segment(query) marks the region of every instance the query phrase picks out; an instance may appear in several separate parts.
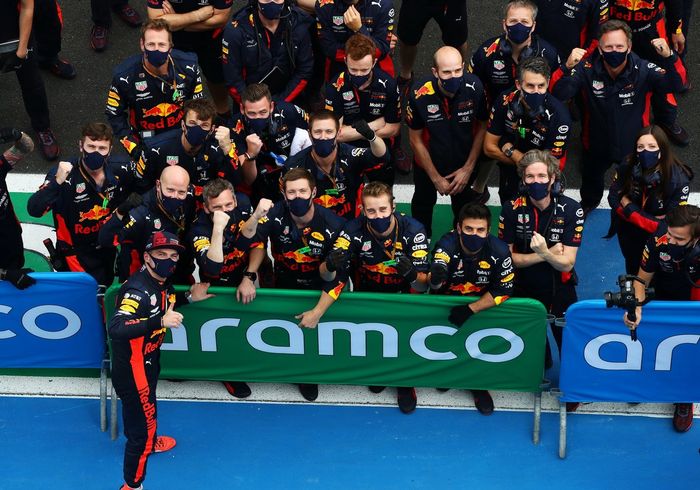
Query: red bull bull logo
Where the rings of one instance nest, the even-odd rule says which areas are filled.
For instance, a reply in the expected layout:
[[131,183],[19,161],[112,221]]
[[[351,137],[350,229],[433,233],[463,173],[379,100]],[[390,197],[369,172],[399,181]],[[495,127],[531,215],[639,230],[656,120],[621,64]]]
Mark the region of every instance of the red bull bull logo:
[[471,293],[476,293],[481,291],[481,288],[477,286],[470,282],[459,284],[451,284],[448,290],[457,292],[462,295],[468,295]]
[[245,255],[245,251],[244,251],[236,249],[224,256],[224,261],[225,263],[232,262],[237,262],[241,260]]
[[345,195],[340,195],[338,197],[326,194],[316,197],[314,200],[315,203],[320,205],[325,208],[332,208],[343,205],[346,201],[345,199]]
[[344,72],[340,74],[336,81],[332,85],[338,90],[340,90],[344,85]]
[[377,273],[383,275],[394,275],[398,273],[395,267],[386,265],[385,263],[380,263],[378,264],[364,264],[363,267],[366,271],[371,272]]
[[143,109],[143,117],[166,117],[180,110],[181,106],[177,104],[167,103],[161,103],[147,110]]
[[500,41],[500,37],[499,37],[489,46],[485,48],[484,49],[486,57],[488,57],[495,53],[497,51]]
[[319,7],[321,7],[325,5],[332,5],[334,2],[334,0],[319,0]]
[[304,254],[297,251],[289,251],[291,252],[286,252],[282,254],[283,258],[289,261],[293,261],[296,263],[306,263],[317,262],[319,259]]
[[416,90],[414,92],[415,96],[415,100],[425,95],[431,95],[435,94],[435,90],[434,90],[432,82],[429,81]]
[[232,129],[238,134],[240,134],[244,129],[244,125],[242,121],[242,120],[239,119],[236,124],[236,126]]
[[82,222],[86,220],[98,221],[110,214],[110,210],[102,207],[98,205],[94,205],[91,209],[85,212],[79,212],[79,222]]

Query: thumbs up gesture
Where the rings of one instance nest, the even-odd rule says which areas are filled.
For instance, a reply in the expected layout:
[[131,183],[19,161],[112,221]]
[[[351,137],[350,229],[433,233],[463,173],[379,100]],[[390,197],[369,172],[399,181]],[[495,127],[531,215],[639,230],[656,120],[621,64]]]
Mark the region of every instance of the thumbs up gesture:
[[177,328],[182,322],[184,316],[180,313],[174,311],[175,302],[171,302],[162,318],[161,322],[163,327],[168,328]]

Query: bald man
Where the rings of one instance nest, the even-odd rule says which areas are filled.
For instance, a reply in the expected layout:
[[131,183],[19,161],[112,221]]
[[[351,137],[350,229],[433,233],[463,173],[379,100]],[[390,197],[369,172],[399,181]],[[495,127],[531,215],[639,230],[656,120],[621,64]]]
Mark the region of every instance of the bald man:
[[432,75],[414,85],[409,92],[406,118],[409,128],[410,145],[414,154],[414,178],[415,190],[411,204],[412,216],[425,226],[429,237],[432,233],[432,213],[438,194],[450,196],[453,212],[453,223],[463,204],[480,201],[481,195],[472,191],[471,186],[477,174],[477,161],[480,154],[485,133],[488,114],[485,95],[482,83],[476,76],[464,72],[464,61],[459,51],[452,47],[446,46],[437,50],[433,58]]
[[[120,206],[101,230],[99,238],[101,246],[111,246],[122,245],[117,259],[119,279],[121,283],[142,266],[142,259],[147,239],[156,231],[166,231],[176,235],[181,243],[186,243],[185,239],[195,215],[195,202],[188,172],[181,166],[169,166],[163,170],[154,188],[141,196],[133,194],[128,198],[124,206]],[[173,279],[174,284],[190,284],[194,264],[192,251],[188,248],[181,253]]]

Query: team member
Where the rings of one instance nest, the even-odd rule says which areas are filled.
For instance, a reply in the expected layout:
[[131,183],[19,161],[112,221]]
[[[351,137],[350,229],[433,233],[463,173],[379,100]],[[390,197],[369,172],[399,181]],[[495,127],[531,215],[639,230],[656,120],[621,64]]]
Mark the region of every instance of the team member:
[[[651,0],[640,2],[631,2],[623,0],[610,0],[610,18],[626,22],[632,30],[632,43],[634,52],[641,58],[659,65],[663,64],[663,60],[655,48],[653,40],[657,38],[665,38],[678,54],[684,49],[684,40],[681,28],[681,18],[683,6],[683,0]],[[677,103],[674,94],[653,94],[651,102],[655,121],[667,134],[673,143],[682,146],[687,146],[689,142],[689,136],[686,130],[677,123]],[[687,75],[681,59],[676,65],[684,85],[684,91],[688,85]],[[667,13],[671,24],[667,26]]]
[[634,274],[638,271],[641,255],[648,238],[655,233],[669,211],[679,205],[687,204],[689,193],[689,187],[693,174],[691,169],[680,162],[672,151],[665,133],[657,126],[652,125],[643,129],[638,135],[636,152],[632,153],[618,167],[607,198],[611,208],[611,225],[608,236],[617,235],[620,248],[625,259],[625,269],[628,274]]
[[440,27],[443,44],[458,49],[463,59],[468,59],[468,21],[466,0],[403,0],[399,14],[397,33],[399,40],[399,48],[401,70],[397,81],[402,94],[405,95],[409,89],[413,78],[413,69],[417,55],[419,44],[426,26],[432,17]]
[[347,55],[346,43],[356,32],[371,38],[375,45],[374,55],[379,61],[380,67],[392,77],[394,76],[394,67],[390,55],[393,50],[392,42],[395,10],[392,0],[317,0],[315,6],[317,25],[321,48],[325,57],[325,80],[329,81],[345,68],[345,59]]
[[116,136],[134,160],[138,159],[143,147],[144,140],[171,129],[178,127],[183,117],[183,104],[185,100],[203,97],[200,71],[195,55],[172,49],[172,37],[167,23],[163,20],[153,20],[146,23],[141,30],[140,46],[141,53],[128,58],[114,69],[105,112]]
[[106,49],[108,42],[108,33],[112,23],[110,11],[110,7],[124,23],[131,27],[139,27],[143,23],[141,17],[135,9],[128,4],[128,0],[91,0],[91,16],[93,24],[90,34],[90,44],[93,50],[100,53]]
[[548,41],[534,33],[536,26],[536,19],[538,12],[537,6],[531,0],[512,0],[506,5],[502,22],[504,34],[488,39],[474,53],[470,61],[469,71],[479,77],[483,84],[490,99],[495,101],[497,96],[514,85],[517,68],[519,64],[531,57],[541,57],[546,60],[553,72],[559,65],[560,60],[556,50]]
[[[254,213],[246,196],[242,194],[236,195],[230,182],[222,179],[214,179],[204,187],[202,196],[204,205],[192,227],[188,241],[194,251],[201,279],[213,285],[236,287],[238,302],[256,289],[250,278],[251,272],[245,272],[250,248],[257,230],[258,221],[266,216],[273,203],[266,199],[261,199]],[[246,382],[234,381],[225,381],[224,385],[230,394],[238,398],[246,398],[252,393]]]
[[[644,301],[646,297],[645,285],[654,287],[655,299],[667,301],[694,301],[700,299],[698,286],[700,279],[700,252],[698,242],[700,238],[700,208],[691,205],[672,208],[665,217],[665,226],[660,226],[654,235],[650,237],[645,246],[637,275],[645,284],[634,282],[635,295],[638,301]],[[692,425],[693,413],[693,403],[676,403],[672,426],[679,432],[687,432]],[[637,306],[636,311],[636,321],[631,321],[625,312],[623,320],[630,329],[636,329],[642,321],[642,306]]]
[[249,193],[253,202],[257,202],[263,197],[277,202],[282,198],[279,186],[279,181],[285,160],[311,144],[308,135],[308,115],[304,110],[293,104],[282,101],[273,101],[269,88],[264,84],[249,84],[241,94],[240,114],[234,116],[232,124],[232,134],[239,156],[241,165],[247,165],[257,172],[251,189],[238,189]]
[[68,272],[86,272],[95,278],[102,294],[113,283],[115,251],[113,247],[99,247],[98,236],[108,217],[128,196],[133,185],[133,165],[128,159],[112,156],[113,135],[110,127],[103,123],[89,123],[83,127],[79,144],[80,156],[60,163],[48,172],[44,182],[37,192],[30,197],[27,207],[30,216],[39,217],[52,210],[57,242],[57,251]]
[[22,158],[33,150],[34,146],[33,142],[29,136],[14,128],[1,128],[0,133],[0,144],[14,142],[13,146],[4,152],[0,157],[0,279],[9,281],[19,289],[25,289],[36,281],[27,274],[33,270],[23,268],[24,262],[24,255],[21,225],[16,216],[6,181],[6,176]]
[[[394,199],[390,188],[381,182],[371,182],[362,189],[362,216],[351,221],[344,227],[334,245],[334,250],[327,258],[325,264],[320,268],[326,280],[339,280],[342,284],[349,277],[353,278],[354,291],[386,292],[407,293],[411,292],[422,293],[427,289],[428,249],[425,228],[416,220],[402,214],[396,213]],[[397,401],[400,410],[407,414],[415,410],[417,402],[415,389],[411,387],[399,387]],[[375,386],[369,389],[375,393],[381,392],[385,387]]]
[[[315,328],[323,315],[339,295],[345,283],[335,280],[322,280],[319,269],[332,247],[344,223],[343,219],[312,201],[316,194],[316,186],[312,174],[302,168],[295,168],[286,173],[282,179],[282,188],[284,200],[277,203],[261,220],[256,238],[257,247],[251,251],[248,269],[244,274],[253,284],[257,278],[257,273],[266,253],[266,244],[269,239],[274,260],[273,287],[286,289],[321,290],[321,295],[315,307],[296,316],[300,327]],[[318,397],[318,386],[311,384],[299,384],[299,390],[306,400],[313,401]],[[255,288],[248,288],[240,297],[245,304],[251,301],[255,298]]]
[[[148,238],[155,231],[167,231],[177,236],[179,240],[185,243],[188,232],[195,216],[195,201],[187,171],[179,166],[169,166],[163,170],[155,187],[143,196],[143,203],[136,193],[129,197],[112,215],[99,232],[99,244],[104,247],[120,245],[120,250],[117,259],[117,266],[120,283],[124,281],[142,266],[141,258]],[[192,282],[191,274],[194,269],[192,250],[186,249],[180,256],[173,279],[177,284],[188,284]]]
[[[522,181],[522,195],[502,207],[499,226],[499,238],[508,244],[517,272],[514,285],[514,296],[532,298],[541,302],[549,313],[561,318],[569,305],[577,301],[576,288],[577,278],[574,267],[582,236],[584,219],[582,209],[576,201],[562,194],[558,161],[548,152],[530,149],[518,162],[517,169]],[[562,327],[554,327],[554,334],[557,344],[561,348]],[[547,349],[546,365],[550,366],[551,358]]]
[[437,201],[437,193],[450,196],[454,220],[463,205],[481,198],[470,188],[478,173],[477,164],[486,131],[486,122],[488,115],[483,87],[479,79],[473,75],[464,73],[464,62],[458,50],[451,47],[442,47],[436,51],[433,60],[432,77],[415,84],[409,96],[406,118],[409,129],[409,141],[414,154],[414,179],[415,189],[411,204],[411,215],[426,227],[428,236],[432,236],[432,219],[433,209]]
[[601,26],[599,45],[590,58],[582,59],[583,51],[576,49],[570,55],[565,64],[552,75],[552,93],[561,100],[568,100],[580,92],[584,101],[584,116],[582,120],[582,134],[583,152],[581,162],[581,203],[585,213],[597,207],[602,197],[605,173],[612,163],[619,162],[634,150],[637,134],[641,128],[649,125],[650,95],[654,93],[664,94],[682,89],[682,80],[676,69],[677,56],[669,47],[665,39],[654,39],[654,45],[664,61],[664,68],[660,67],[641,59],[631,51],[632,32],[628,26],[620,21],[610,20]]
[[[490,234],[491,213],[486,205],[475,203],[465,205],[460,211],[456,228],[444,235],[437,243],[432,253],[429,280],[430,289],[437,294],[480,296],[475,302],[453,307],[448,319],[459,328],[474,315],[500,304],[507,300],[512,293],[514,275],[511,254],[507,245]],[[494,407],[492,398],[487,390],[471,390],[475,405],[481,414],[486,415],[493,413]]]
[[207,99],[195,99],[186,101],[183,107],[184,116],[180,127],[149,139],[136,167],[139,189],[143,193],[152,188],[157,178],[165,168],[171,165],[177,165],[186,169],[190,177],[190,182],[195,188],[195,195],[199,196],[204,185],[218,176],[225,178],[235,185],[245,182],[250,184],[255,178],[255,168],[253,164],[241,165],[236,146],[232,141],[229,128],[222,126],[214,130],[214,120],[216,113],[216,107]]
[[287,0],[252,0],[249,5],[236,14],[224,30],[222,52],[224,78],[235,107],[240,103],[240,95],[248,84],[255,83],[265,83],[276,98],[291,103],[299,98],[309,82],[313,69],[313,57],[309,32],[312,19],[297,7]]
[[599,26],[609,19],[609,0],[584,0],[576,2],[571,2],[567,0],[534,0],[538,10],[536,33],[553,45],[560,55],[569,53],[576,48],[587,50],[597,43],[598,32]]
[[[325,100],[326,108],[334,113],[340,120],[341,126],[338,138],[339,142],[352,144],[356,146],[366,147],[368,143],[351,125],[359,120],[365,120],[378,137],[383,139],[386,145],[391,148],[393,158],[400,147],[401,101],[395,80],[380,68],[376,66],[376,48],[374,43],[368,36],[357,34],[349,38],[345,46],[345,70],[325,86]],[[395,180],[392,165],[388,162],[381,170],[368,173],[368,180],[380,180],[391,186]]]
[[337,142],[341,133],[340,124],[333,113],[327,110],[321,110],[311,115],[309,124],[312,146],[289,158],[285,164],[285,170],[301,167],[312,173],[317,184],[317,193],[314,199],[315,203],[332,211],[339,216],[347,219],[355,216],[357,194],[362,178],[362,173],[368,169],[379,167],[387,160],[388,154],[384,141],[378,137],[364,120],[358,118],[352,129],[369,142],[369,148],[361,148]]
[[145,476],[148,457],[153,452],[164,452],[173,448],[177,442],[170,436],[156,436],[157,424],[156,390],[160,367],[159,362],[160,348],[168,328],[178,328],[184,316],[173,308],[209,298],[207,282],[194,284],[187,293],[175,294],[170,280],[183,247],[175,236],[167,232],[157,232],[148,237],[143,256],[144,266],[127,280],[120,288],[116,302],[117,309],[108,326],[112,349],[112,380],[114,388],[122,402],[122,415],[127,442],[125,447],[123,471],[125,482],[121,490],[140,489]]
[[75,78],[76,74],[75,68],[69,61],[60,57],[63,28],[63,14],[57,0],[35,0],[35,8],[32,32],[36,41],[37,58],[40,67],[60,78],[69,80]]
[[560,161],[560,170],[564,169],[566,157],[566,147],[571,121],[568,110],[563,103],[547,92],[550,80],[550,70],[544,58],[535,57],[522,62],[518,69],[518,78],[513,89],[503,92],[494,102],[484,142],[484,154],[499,161],[500,176],[499,183],[499,195],[503,204],[517,197],[519,180],[516,169],[516,165],[526,151],[533,149],[547,150]]

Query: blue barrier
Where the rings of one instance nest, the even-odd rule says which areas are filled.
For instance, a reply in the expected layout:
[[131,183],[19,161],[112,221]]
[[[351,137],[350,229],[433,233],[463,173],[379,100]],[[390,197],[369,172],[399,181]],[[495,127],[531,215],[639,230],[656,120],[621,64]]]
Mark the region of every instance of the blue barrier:
[[104,354],[105,337],[101,311],[96,299],[97,285],[94,279],[86,273],[50,273],[31,273],[38,283],[25,290],[19,291],[6,281],[0,281],[0,368],[100,368]]

